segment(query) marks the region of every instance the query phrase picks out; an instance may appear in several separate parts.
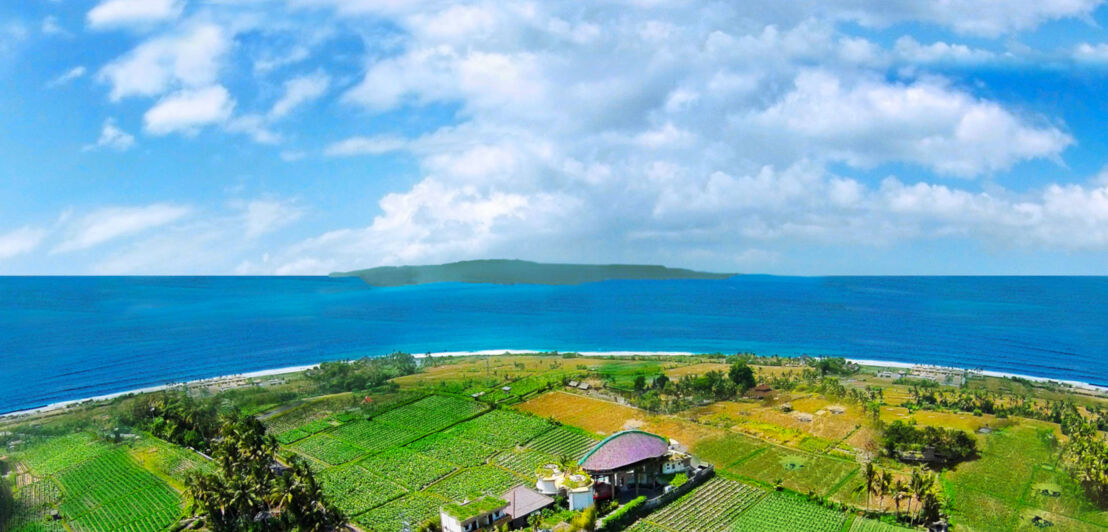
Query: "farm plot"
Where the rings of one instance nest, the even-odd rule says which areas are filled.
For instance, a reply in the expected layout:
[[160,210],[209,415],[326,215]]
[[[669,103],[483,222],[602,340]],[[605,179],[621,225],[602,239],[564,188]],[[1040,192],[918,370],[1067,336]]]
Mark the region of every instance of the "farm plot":
[[528,444],[528,448],[555,457],[566,456],[573,459],[579,459],[597,444],[599,440],[577,429],[560,426],[534,439]]
[[760,489],[738,482],[716,477],[679,499],[646,517],[644,521],[676,532],[713,532],[726,529],[743,511],[757,502],[765,493]]
[[268,418],[263,421],[269,432],[277,434],[296,429],[308,423],[326,418],[336,412],[354,406],[354,399],[352,394],[337,394],[335,395],[316,399]]
[[547,464],[558,463],[558,458],[550,455],[529,449],[513,449],[502,452],[494,457],[493,461],[498,465],[525,477],[532,477],[538,468]]
[[375,532],[392,532],[404,529],[407,524],[409,530],[419,529],[421,524],[435,519],[439,514],[439,508],[448,502],[437,496],[424,492],[416,492],[397,499],[357,516],[352,520],[365,530]]
[[728,473],[761,481],[770,484],[780,484],[801,493],[813,492],[824,495],[857,469],[858,465],[852,462],[816,455],[791,451],[774,446],[770,446],[765,450],[723,469]]
[[95,457],[111,447],[96,439],[94,435],[87,433],[76,433],[74,434],[50,439],[43,442],[38,442],[17,453],[18,459],[26,464],[34,475],[41,478],[49,476],[61,470]]
[[837,532],[843,527],[846,517],[844,513],[828,509],[802,500],[797,497],[775,493],[767,496],[741,515],[730,530],[746,532],[778,532],[785,530],[792,532]]
[[181,483],[185,482],[187,475],[193,471],[212,472],[215,468],[214,464],[194,451],[174,445],[153,437],[146,437],[132,452],[136,459],[149,468]]
[[430,435],[410,444],[406,447],[444,462],[461,467],[466,467],[484,464],[498,450],[484,444],[461,437],[460,432],[454,429]]
[[911,529],[890,524],[879,521],[859,517],[851,524],[850,532],[905,532],[913,529]]
[[176,521],[180,514],[181,504],[179,495],[155,475],[139,467],[124,449],[112,449],[98,456],[59,473],[54,478],[61,488],[62,498],[59,510],[74,530],[104,532],[126,529],[132,525],[139,531],[164,529]]
[[307,439],[295,444],[290,447],[296,453],[306,455],[331,465],[340,465],[355,459],[365,454],[364,450],[353,446],[339,439],[333,438],[325,434],[321,434]]
[[425,490],[439,495],[450,501],[461,501],[472,496],[482,494],[499,496],[514,486],[523,483],[519,478],[506,470],[491,466],[480,466],[464,470],[429,487]]
[[311,434],[300,429],[296,428],[280,433],[275,436],[278,442],[284,445],[288,445],[311,436]]
[[325,493],[341,511],[349,515],[354,515],[365,511],[404,494],[404,490],[388,480],[378,477],[367,470],[358,465],[349,465],[340,467],[330,468],[319,474],[320,483]]
[[419,437],[420,433],[410,430],[374,421],[356,421],[342,426],[322,436],[330,436],[362,449],[367,453],[373,453],[383,451],[393,447],[402,445]]
[[550,423],[540,418],[503,410],[495,410],[475,419],[465,422],[458,426],[461,435],[466,438],[486,444],[495,448],[504,449],[529,440],[552,428]]
[[412,491],[418,490],[456,470],[455,466],[405,448],[396,448],[366,459],[361,463],[363,467],[381,476],[389,479]]
[[410,430],[421,435],[438,431],[458,422],[476,415],[485,410],[485,405],[469,399],[436,395],[431,395],[414,403],[391,410],[375,417],[374,421]]
[[747,458],[757,451],[766,447],[765,443],[748,436],[737,434],[729,434],[723,437],[701,441],[694,447],[693,451],[699,458],[715,465],[720,468],[724,468],[740,460]]
[[23,487],[14,493],[14,510],[7,524],[9,532],[64,532],[64,527],[60,521],[54,521],[49,513],[60,500],[60,492],[57,486],[52,480],[45,479]]

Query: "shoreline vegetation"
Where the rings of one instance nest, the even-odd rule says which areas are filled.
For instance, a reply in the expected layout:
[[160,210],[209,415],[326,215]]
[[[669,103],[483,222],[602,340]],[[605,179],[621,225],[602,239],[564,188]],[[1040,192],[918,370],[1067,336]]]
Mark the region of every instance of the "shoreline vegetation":
[[[72,407],[113,400],[124,397],[192,387],[220,387],[247,380],[301,373],[320,367],[321,363],[283,367],[169,383],[76,399],[62,401],[0,414],[0,420],[5,420],[54,412]],[[1090,383],[995,371],[878,360],[845,358],[849,362],[868,368],[907,370],[916,368],[952,372],[967,372],[978,376],[1005,379],[1017,379],[1045,385],[1054,385],[1068,388],[1073,392],[1082,392],[1108,398],[1108,387],[1098,386]],[[434,352],[413,355],[415,359],[457,357],[548,355],[560,353],[556,351],[527,349],[489,349],[487,350]],[[683,357],[706,356],[714,354],[679,351],[575,351],[561,353],[593,358],[626,357]],[[803,358],[790,356],[781,358]]]
[[596,282],[618,280],[722,280],[738,275],[731,273],[711,273],[654,265],[630,265],[622,264],[600,265],[539,263],[519,260],[491,259],[466,261],[437,265],[403,266],[388,266],[330,274],[331,277],[357,277],[373,287],[391,287],[438,283],[574,285]]

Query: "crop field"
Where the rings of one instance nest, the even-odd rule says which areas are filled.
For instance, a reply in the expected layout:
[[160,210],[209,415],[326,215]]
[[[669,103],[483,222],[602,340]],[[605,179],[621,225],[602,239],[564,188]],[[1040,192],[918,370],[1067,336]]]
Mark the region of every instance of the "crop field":
[[34,475],[41,478],[51,475],[63,469],[94,457],[110,447],[98,440],[91,434],[83,432],[51,439],[43,442],[37,442],[31,446],[17,453],[17,457],[28,466]]
[[418,490],[431,483],[447,475],[455,470],[455,466],[405,448],[395,448],[369,458],[362,462],[361,466],[404,487],[409,490]]
[[656,511],[642,520],[661,529],[679,532],[713,532],[727,529],[738,517],[742,512],[757,502],[765,494],[763,490],[738,482],[716,477],[687,494]]
[[8,524],[8,531],[13,532],[61,532],[65,530],[60,521],[54,521],[48,513],[60,502],[60,491],[57,486],[52,480],[46,479],[24,486],[14,493],[15,508]]
[[554,457],[567,456],[575,460],[580,458],[599,442],[599,439],[593,437],[580,430],[559,426],[534,439],[528,444],[528,448]]
[[792,496],[773,493],[764,498],[748,510],[740,515],[731,530],[746,532],[779,532],[787,530],[791,532],[838,532],[844,526],[846,514],[819,506]]
[[414,403],[391,410],[375,417],[373,421],[407,429],[420,435],[438,431],[465,419],[475,416],[485,410],[485,405],[474,400],[438,395],[431,395]]
[[907,532],[911,529],[874,520],[859,517],[854,520],[851,526],[850,532]]
[[770,446],[748,458],[723,469],[727,473],[760,481],[769,484],[780,484],[801,493],[814,492],[825,496],[859,467],[857,463],[800,452],[795,452],[774,446]]
[[544,419],[504,410],[495,410],[475,419],[463,423],[458,426],[460,436],[497,448],[506,448],[522,443],[535,437],[552,428],[551,424]]
[[420,453],[450,464],[460,467],[468,467],[485,463],[498,450],[487,445],[461,437],[460,433],[456,428],[425,437],[410,444],[406,447]]
[[632,421],[637,419],[639,423],[645,422],[645,413],[631,407],[564,392],[550,392],[516,405],[516,409],[532,413],[543,418],[553,418],[563,423],[581,428],[597,434],[608,435],[630,427]]
[[435,495],[424,492],[415,492],[392,501],[384,505],[354,517],[353,521],[365,530],[376,532],[392,532],[403,529],[405,524],[409,525],[411,530],[417,530],[420,523],[433,519],[438,516],[440,507],[448,501]]
[[[356,421],[344,425],[324,435],[332,437],[363,450],[367,453],[373,453],[383,451],[392,447],[399,446],[420,436],[420,434],[414,431],[374,421]],[[293,445],[294,448],[302,443]]]
[[538,468],[547,464],[558,463],[557,457],[529,449],[511,449],[503,452],[495,456],[493,460],[497,465],[510,470],[526,478],[531,477]]
[[476,494],[499,496],[511,488],[523,483],[522,479],[503,469],[492,466],[480,466],[463,470],[427,488],[428,492],[434,493],[452,501],[459,501]]
[[312,400],[263,420],[269,432],[277,434],[293,430],[313,421],[325,419],[334,413],[355,406],[353,399],[351,394],[339,394]]
[[320,473],[319,478],[321,486],[338,508],[349,515],[354,515],[376,506],[380,505],[392,499],[404,494],[404,489],[388,480],[378,477],[359,465],[349,465],[340,467],[330,468]]
[[172,479],[183,485],[188,474],[195,471],[211,472],[215,470],[215,465],[194,451],[174,445],[153,437],[146,437],[132,451],[132,455],[143,465]]
[[755,452],[766,447],[767,444],[754,438],[739,434],[729,434],[725,437],[701,441],[692,450],[699,458],[715,465],[721,469],[750,456]]
[[315,434],[322,432],[335,426],[329,419],[318,419],[304,424],[299,427],[299,430],[308,434]]
[[321,434],[301,441],[289,447],[296,453],[306,455],[331,465],[339,465],[353,460],[365,454],[364,450],[353,446],[339,439],[333,438],[325,434]]
[[275,436],[278,442],[284,445],[288,445],[311,436],[311,434],[300,429],[295,428],[290,430],[280,433]]
[[[1056,514],[1068,516],[1079,520],[1096,524],[1102,527],[1108,527],[1108,509],[1103,509],[1098,507],[1087,498],[1082,487],[1076,483],[1066,471],[1044,466],[1037,469],[1034,474],[1028,492],[1025,497],[1026,502],[1035,509],[1042,509]],[[1052,489],[1058,491],[1050,493]],[[1044,494],[1045,489],[1048,493]]]

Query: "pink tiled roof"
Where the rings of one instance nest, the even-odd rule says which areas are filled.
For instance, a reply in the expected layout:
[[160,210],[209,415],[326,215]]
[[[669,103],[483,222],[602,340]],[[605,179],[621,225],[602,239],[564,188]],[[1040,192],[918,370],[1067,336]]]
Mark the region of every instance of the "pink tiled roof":
[[619,469],[647,459],[658,458],[664,456],[668,450],[669,446],[668,440],[657,435],[635,430],[616,433],[602,441],[580,460],[579,464],[587,471],[607,471]]

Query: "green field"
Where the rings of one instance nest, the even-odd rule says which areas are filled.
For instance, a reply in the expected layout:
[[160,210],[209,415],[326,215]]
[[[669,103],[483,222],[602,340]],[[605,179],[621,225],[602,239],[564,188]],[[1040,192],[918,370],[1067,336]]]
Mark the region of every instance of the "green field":
[[371,457],[361,462],[361,466],[410,490],[418,490],[456,470],[455,466],[405,448],[394,448],[387,451]]
[[458,430],[453,429],[434,434],[411,443],[406,447],[444,462],[460,467],[468,467],[484,463],[493,455],[497,453],[497,449],[479,442],[464,438]]
[[723,468],[723,472],[743,478],[747,478],[773,485],[778,484],[801,493],[813,492],[822,495],[827,495],[859,467],[857,463],[768,445],[764,450]]
[[885,523],[880,521],[859,517],[855,519],[850,528],[850,532],[906,532],[912,529]]
[[763,491],[745,484],[716,477],[675,501],[654,512],[640,521],[659,529],[680,532],[712,532],[726,529],[733,524],[741,513],[754,504],[765,495]]
[[575,460],[580,458],[599,442],[599,439],[582,430],[569,427],[559,426],[537,437],[528,443],[527,447],[536,451],[555,457],[566,456]]
[[780,532],[786,530],[792,532],[838,532],[844,525],[846,518],[845,514],[804,501],[794,496],[774,493],[765,497],[751,508],[740,515],[730,530],[745,532]]
[[706,440],[697,444],[693,451],[701,459],[715,465],[721,469],[750,456],[755,452],[767,447],[766,443],[751,437],[739,434],[729,434],[724,437]]

